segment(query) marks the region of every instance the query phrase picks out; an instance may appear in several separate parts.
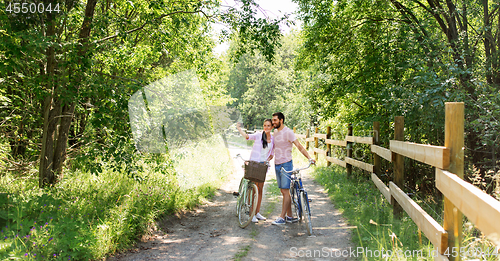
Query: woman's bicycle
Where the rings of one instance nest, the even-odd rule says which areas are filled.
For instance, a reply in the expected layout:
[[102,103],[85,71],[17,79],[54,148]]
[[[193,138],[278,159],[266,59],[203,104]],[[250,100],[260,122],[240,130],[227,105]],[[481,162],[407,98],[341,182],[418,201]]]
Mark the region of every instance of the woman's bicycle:
[[291,198],[292,203],[292,210],[299,220],[300,221],[305,221],[307,232],[309,236],[313,234],[312,233],[311,212],[309,203],[312,201],[308,198],[308,194],[303,186],[300,171],[309,168],[313,163],[309,160],[309,165],[306,167],[295,169],[290,171],[286,171],[282,166],[281,171],[285,173],[290,174],[289,178],[286,174],[285,176],[291,181],[290,190],[289,190]]
[[[258,190],[257,186],[254,182],[243,177],[240,182],[239,188],[238,192],[234,192],[233,195],[237,197],[236,214],[238,218],[239,224],[241,228],[245,228],[251,221],[254,215],[255,215],[258,198]],[[237,154],[235,158],[239,157],[247,164],[249,161],[243,159],[240,154]],[[267,166],[269,164],[266,162]]]

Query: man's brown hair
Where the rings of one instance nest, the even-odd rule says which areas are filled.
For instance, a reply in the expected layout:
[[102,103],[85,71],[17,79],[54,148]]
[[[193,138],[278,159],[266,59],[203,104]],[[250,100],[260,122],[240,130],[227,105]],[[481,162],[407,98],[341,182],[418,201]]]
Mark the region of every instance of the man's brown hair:
[[284,114],[280,112],[277,112],[272,115],[273,117],[276,116],[277,116],[280,121],[282,118],[283,122],[284,125],[285,121],[285,117]]

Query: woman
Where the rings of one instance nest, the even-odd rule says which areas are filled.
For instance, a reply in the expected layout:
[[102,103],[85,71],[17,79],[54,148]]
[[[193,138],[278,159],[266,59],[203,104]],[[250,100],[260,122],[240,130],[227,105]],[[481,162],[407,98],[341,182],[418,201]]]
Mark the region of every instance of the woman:
[[[239,133],[248,140],[255,140],[251,153],[250,160],[260,162],[270,161],[273,157],[274,153],[274,139],[271,134],[272,126],[272,119],[265,119],[263,125],[264,131],[260,133],[246,134],[242,129],[239,122],[237,126]],[[262,199],[264,182],[255,182],[258,188],[258,202],[256,208],[256,215],[252,218],[252,222],[256,223],[260,220],[266,220],[266,218],[260,214],[260,208]]]

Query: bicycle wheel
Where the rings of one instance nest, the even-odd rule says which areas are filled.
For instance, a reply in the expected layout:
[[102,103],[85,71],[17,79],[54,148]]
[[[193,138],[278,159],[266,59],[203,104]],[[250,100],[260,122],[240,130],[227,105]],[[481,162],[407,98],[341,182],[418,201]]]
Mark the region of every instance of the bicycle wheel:
[[243,192],[243,188],[245,184],[246,183],[244,178],[242,178],[240,182],[240,183],[238,191],[239,195],[237,196],[236,207],[236,216],[238,217],[239,214],[240,204]]
[[252,219],[255,214],[258,197],[258,189],[256,185],[252,183],[247,186],[246,192],[245,190],[240,201],[240,205],[238,217],[239,219],[239,224],[241,228],[245,228],[250,223]]
[[299,219],[300,222],[302,219],[302,217],[300,209],[300,204],[298,190],[298,185],[297,183],[292,181],[290,189],[291,202],[292,214]]
[[303,191],[301,191],[300,196],[303,213],[304,218],[307,231],[307,232],[309,236],[312,235],[312,230],[311,215],[309,206],[308,201],[307,192]]

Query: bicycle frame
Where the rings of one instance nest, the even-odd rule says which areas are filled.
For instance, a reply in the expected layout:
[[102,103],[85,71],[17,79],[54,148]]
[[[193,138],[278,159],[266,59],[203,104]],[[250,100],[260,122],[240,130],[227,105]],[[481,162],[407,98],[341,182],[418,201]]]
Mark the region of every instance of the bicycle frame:
[[[259,193],[257,185],[253,181],[246,179],[243,177],[240,182],[240,185],[237,197],[236,207],[236,211],[241,228],[245,228],[250,223],[252,218],[255,214],[256,210],[257,201]],[[239,157],[246,162],[249,162],[242,158],[240,154],[235,157]],[[268,162],[265,163],[268,164]]]
[[[296,202],[292,202],[292,203],[297,204],[298,212],[298,218],[301,219],[302,217],[302,211],[303,213],[302,207],[300,203],[300,193],[303,192],[307,195],[307,193],[303,187],[303,183],[302,182],[301,177],[298,177],[294,174],[292,174],[290,178],[291,182],[291,188],[294,187],[293,190],[294,191],[290,190],[290,194],[295,194],[296,198]],[[295,201],[295,196],[291,195],[292,200]]]
[[289,178],[287,174],[283,175],[291,181],[290,194],[293,206],[295,206],[299,220],[302,220],[303,216],[306,226],[309,237],[312,233],[311,215],[308,194],[303,185],[300,172],[301,170],[309,168],[312,162],[310,161],[308,166],[302,168],[296,169],[289,171],[287,171],[282,167],[280,171],[283,173],[291,174]]
[[246,194],[246,189],[249,185],[249,180],[242,178],[240,182],[240,186],[239,186],[237,199],[236,208],[237,216],[239,211],[238,207],[241,199],[242,200]]

